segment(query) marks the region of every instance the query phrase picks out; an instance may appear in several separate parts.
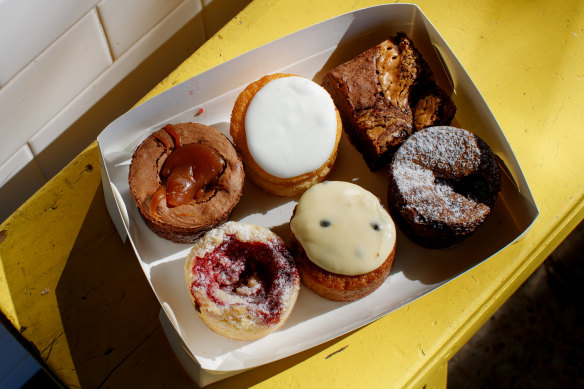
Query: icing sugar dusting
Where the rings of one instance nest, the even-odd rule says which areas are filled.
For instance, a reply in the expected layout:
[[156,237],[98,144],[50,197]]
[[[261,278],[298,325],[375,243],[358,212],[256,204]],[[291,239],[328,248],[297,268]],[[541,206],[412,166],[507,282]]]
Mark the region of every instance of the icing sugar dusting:
[[392,173],[398,189],[407,203],[405,207],[406,211],[414,215],[414,221],[418,223],[441,222],[452,224],[466,219],[469,214],[483,215],[489,212],[488,207],[468,197],[454,191],[452,182],[476,173],[481,161],[481,152],[475,137],[467,131],[451,127],[430,127],[411,136],[396,153],[392,167]]
[[279,323],[282,312],[296,297],[299,279],[293,260],[281,239],[267,229],[247,224],[230,222],[206,234],[193,248],[187,259],[186,267],[188,284],[192,295],[200,308],[222,317],[235,327],[244,328],[259,324],[271,326]]
[[210,251],[214,250],[228,235],[235,235],[239,240],[247,242],[260,241],[270,241],[274,239],[280,239],[276,235],[269,230],[256,225],[230,221],[225,223],[218,228],[213,229],[209,231],[200,239],[196,242],[191,250],[191,254],[196,251],[199,256],[204,255]]

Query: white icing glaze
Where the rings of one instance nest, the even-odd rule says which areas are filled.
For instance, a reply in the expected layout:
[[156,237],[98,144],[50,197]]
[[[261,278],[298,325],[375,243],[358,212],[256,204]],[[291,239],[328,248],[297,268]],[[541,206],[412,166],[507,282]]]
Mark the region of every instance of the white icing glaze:
[[334,104],[328,92],[312,81],[302,77],[292,76],[275,79],[269,82],[256,93],[248,107],[245,119],[245,128],[248,148],[252,156],[261,168],[271,175],[281,178],[290,178],[317,170],[327,161],[334,150],[337,130],[337,118]]
[[291,229],[297,239],[302,245],[309,259],[318,266],[330,272],[345,275],[359,275],[375,270],[386,260],[395,245],[396,233],[393,221],[376,196],[357,185],[348,182],[334,181],[326,181],[310,188],[302,195],[290,224]]

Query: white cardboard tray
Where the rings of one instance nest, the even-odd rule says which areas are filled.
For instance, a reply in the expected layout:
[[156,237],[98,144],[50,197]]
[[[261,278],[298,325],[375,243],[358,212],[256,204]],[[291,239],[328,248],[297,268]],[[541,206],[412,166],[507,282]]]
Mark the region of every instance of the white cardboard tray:
[[[247,369],[297,353],[360,327],[399,308],[460,275],[518,239],[536,219],[538,210],[516,159],[493,115],[467,74],[447,45],[416,5],[392,4],[362,9],[315,25],[258,48],[196,76],[149,100],[115,120],[98,137],[104,191],[109,212],[122,238],[129,237],[145,275],[162,306],[161,321],[175,352],[198,384],[203,385]],[[390,277],[377,291],[363,299],[352,303],[342,303],[325,300],[302,287],[294,310],[282,329],[262,339],[251,342],[232,341],[213,333],[199,319],[192,308],[183,274],[184,260],[190,246],[173,243],[159,237],[148,229],[132,202],[127,177],[132,154],[143,139],[167,123],[194,121],[210,125],[228,135],[231,110],[238,94],[246,85],[266,74],[281,72],[295,73],[319,82],[328,70],[400,31],[409,35],[432,68],[439,83],[447,90],[453,90],[453,98],[458,108],[454,123],[475,133],[487,141],[499,158],[504,172],[501,192],[490,218],[472,237],[457,246],[440,250],[429,250],[413,244],[398,231],[396,259]],[[247,181],[241,198],[230,219],[269,227],[287,241],[289,235],[288,223],[297,199],[278,198],[266,194]],[[336,164],[330,180],[351,181],[373,192],[385,202],[387,186],[386,171],[371,173],[358,153],[343,135]],[[204,113],[196,115],[201,107]]]

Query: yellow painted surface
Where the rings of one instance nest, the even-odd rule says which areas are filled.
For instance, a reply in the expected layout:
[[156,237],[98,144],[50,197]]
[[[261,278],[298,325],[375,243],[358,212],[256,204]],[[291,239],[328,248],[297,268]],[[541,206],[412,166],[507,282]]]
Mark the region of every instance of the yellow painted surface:
[[[396,387],[439,387],[448,360],[542,262],[584,216],[584,155],[582,151],[584,114],[584,8],[581,1],[550,2],[541,0],[529,1],[428,0],[416,2],[453,50],[489,105],[511,145],[523,170],[540,210],[540,216],[524,238],[455,280],[422,298],[363,328],[319,347],[220,382],[216,387]],[[59,308],[51,296],[96,190],[100,190],[97,151],[94,144],[57,177],[51,181],[0,227],[0,260],[0,309],[17,328],[25,327],[23,338],[33,343],[44,357],[52,350],[46,362],[64,382],[74,386],[79,383],[74,367],[81,363],[68,354],[70,348],[60,335]],[[302,28],[352,10],[381,3],[374,1],[255,0],[145,97],[143,101],[197,74],[256,47]],[[157,358],[140,352],[143,348],[139,346],[128,359],[122,358],[116,374],[107,375],[113,384],[119,375],[136,373],[148,365],[147,358]],[[187,381],[178,370],[159,372],[161,378]],[[169,351],[157,343],[158,355]],[[145,341],[144,348],[155,346]]]
[[97,147],[94,143],[52,180],[43,187],[18,210],[0,226],[2,233],[0,240],[0,300],[2,313],[6,316],[27,340],[33,343],[39,354],[62,380],[74,386],[78,386],[68,343],[63,331],[60,313],[55,291],[78,233],[100,181],[99,156]]

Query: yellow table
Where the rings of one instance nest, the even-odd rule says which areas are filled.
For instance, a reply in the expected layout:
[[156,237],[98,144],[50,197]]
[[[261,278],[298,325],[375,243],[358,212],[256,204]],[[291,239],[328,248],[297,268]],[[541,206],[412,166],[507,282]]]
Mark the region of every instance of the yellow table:
[[[540,210],[540,216],[523,239],[443,287],[361,329],[317,347],[215,384],[216,387],[318,387],[445,387],[447,361],[543,261],[584,216],[584,161],[582,124],[584,120],[584,10],[580,1],[549,2],[543,1],[428,1],[416,2],[451,47],[487,101],[516,154]],[[93,143],[0,226],[0,309],[21,340],[61,384],[72,387],[186,387],[194,385],[172,354],[157,317],[160,308],[129,246],[120,240],[106,210],[100,178],[98,148]],[[372,1],[255,0],[144,98],[148,99],[172,86],[237,55],[299,29],[352,10],[376,4]]]

